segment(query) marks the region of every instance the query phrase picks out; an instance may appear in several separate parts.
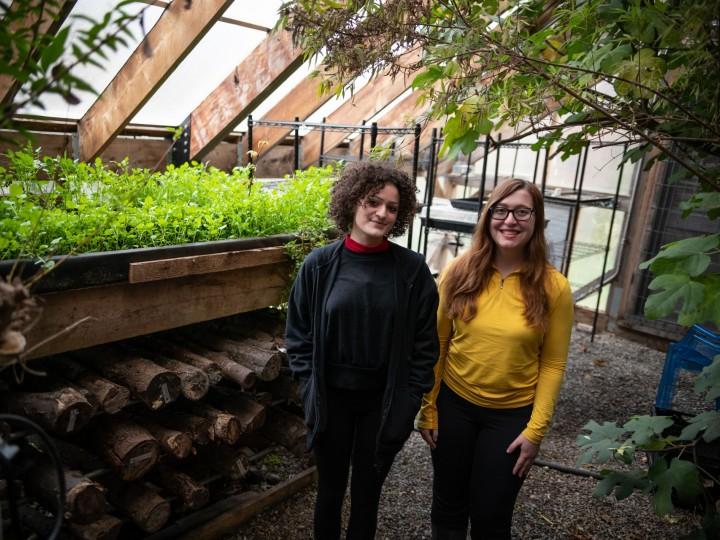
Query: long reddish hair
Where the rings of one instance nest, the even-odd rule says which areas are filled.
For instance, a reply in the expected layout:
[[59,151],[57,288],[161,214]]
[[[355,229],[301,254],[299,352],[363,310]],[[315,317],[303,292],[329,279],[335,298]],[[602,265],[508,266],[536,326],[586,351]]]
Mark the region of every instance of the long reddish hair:
[[520,285],[525,305],[524,316],[528,324],[544,333],[546,327],[548,310],[546,283],[549,265],[547,258],[547,247],[544,232],[545,223],[543,197],[537,186],[522,179],[511,179],[495,187],[483,210],[474,232],[470,249],[458,258],[447,271],[441,283],[445,298],[445,308],[450,318],[460,318],[466,322],[474,318],[477,310],[476,301],[478,296],[486,287],[494,271],[493,264],[496,253],[496,245],[490,234],[490,209],[517,190],[525,190],[530,194],[533,202],[535,226],[530,239],[525,248],[525,259],[520,271]]

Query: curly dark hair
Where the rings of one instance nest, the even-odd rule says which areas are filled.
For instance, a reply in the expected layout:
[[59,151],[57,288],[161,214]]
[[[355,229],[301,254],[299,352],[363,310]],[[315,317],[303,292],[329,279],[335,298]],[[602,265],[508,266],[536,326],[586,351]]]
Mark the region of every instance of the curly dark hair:
[[399,190],[399,207],[396,221],[388,236],[399,236],[403,234],[414,216],[417,207],[415,183],[407,173],[386,162],[370,161],[363,161],[347,165],[332,188],[329,215],[343,232],[349,232],[354,222],[354,218],[359,202],[363,199],[380,191],[386,183],[391,183]]

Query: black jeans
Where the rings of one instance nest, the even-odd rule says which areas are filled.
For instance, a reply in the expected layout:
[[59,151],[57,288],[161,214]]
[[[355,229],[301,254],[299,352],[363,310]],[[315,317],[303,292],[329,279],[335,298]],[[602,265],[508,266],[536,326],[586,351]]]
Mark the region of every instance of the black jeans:
[[341,511],[351,463],[352,473],[350,496],[350,517],[347,530],[347,540],[370,540],[374,538],[377,524],[377,513],[382,486],[391,466],[392,461],[385,463],[378,469],[375,465],[376,440],[380,426],[382,403],[382,391],[355,391],[328,389],[328,416],[325,429],[316,442],[314,450],[318,474],[318,484],[314,520],[314,535],[316,540],[336,540],[340,538],[341,528]]
[[437,447],[432,453],[434,476],[431,518],[434,525],[440,529],[451,531],[462,531],[467,529],[468,517],[471,524],[471,535],[473,540],[484,539],[511,539],[511,524],[514,505],[523,480],[511,473],[519,453],[507,454],[506,449],[510,444],[525,428],[532,412],[532,406],[512,409],[491,409],[477,406],[460,397],[443,384],[437,397],[438,419],[438,434]]

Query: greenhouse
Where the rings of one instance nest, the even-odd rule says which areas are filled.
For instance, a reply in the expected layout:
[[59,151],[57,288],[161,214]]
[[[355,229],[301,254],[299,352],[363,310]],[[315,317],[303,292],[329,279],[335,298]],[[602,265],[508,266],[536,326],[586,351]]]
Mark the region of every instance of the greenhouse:
[[293,540],[310,538],[457,539],[631,539],[720,538],[720,226],[720,5],[714,0],[286,0],[12,0],[0,2],[0,422],[0,538]]

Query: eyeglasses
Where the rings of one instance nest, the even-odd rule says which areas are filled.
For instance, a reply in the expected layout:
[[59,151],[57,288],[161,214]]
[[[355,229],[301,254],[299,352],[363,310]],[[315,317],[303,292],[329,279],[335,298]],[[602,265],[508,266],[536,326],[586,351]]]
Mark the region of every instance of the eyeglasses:
[[489,209],[492,219],[497,220],[505,220],[509,214],[512,214],[516,221],[527,221],[534,214],[535,210],[527,207],[520,207],[512,209],[500,206],[496,206]]

